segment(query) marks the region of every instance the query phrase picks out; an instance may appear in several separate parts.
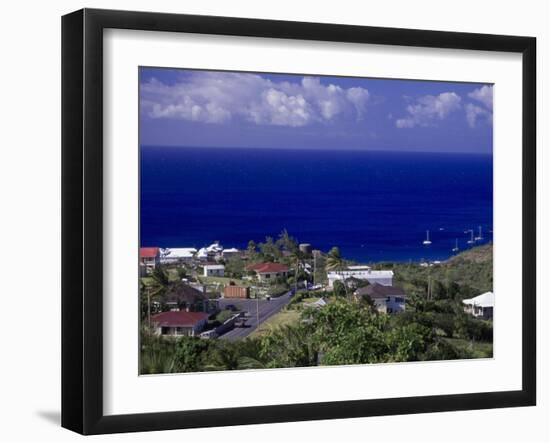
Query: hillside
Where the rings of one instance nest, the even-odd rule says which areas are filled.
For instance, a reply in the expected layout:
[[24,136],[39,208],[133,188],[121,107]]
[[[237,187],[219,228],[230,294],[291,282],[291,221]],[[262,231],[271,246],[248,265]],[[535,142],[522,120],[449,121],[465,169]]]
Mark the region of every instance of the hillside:
[[492,243],[467,250],[438,265],[427,267],[422,267],[417,264],[395,264],[394,268],[396,283],[407,287],[414,286],[418,288],[427,287],[428,280],[446,288],[455,285],[460,286],[456,290],[463,298],[474,296],[493,289],[493,248]]
[[444,263],[451,265],[461,262],[485,263],[490,262],[492,263],[493,253],[493,247],[492,242],[488,244],[484,245],[473,248],[460,253],[452,257]]

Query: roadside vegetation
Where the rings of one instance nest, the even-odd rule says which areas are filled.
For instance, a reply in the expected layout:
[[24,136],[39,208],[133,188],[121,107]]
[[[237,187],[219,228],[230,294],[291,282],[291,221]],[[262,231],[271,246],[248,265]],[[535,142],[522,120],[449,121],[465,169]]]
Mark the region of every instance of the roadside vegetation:
[[[194,337],[162,338],[156,336],[144,326],[141,331],[141,350],[140,369],[141,374],[291,367],[483,358],[491,358],[493,354],[493,322],[474,318],[464,312],[462,300],[492,290],[492,244],[484,245],[459,254],[443,263],[424,267],[418,264],[390,263],[373,264],[373,268],[394,270],[394,285],[403,287],[408,297],[406,311],[390,315],[378,313],[369,297],[354,297],[355,288],[369,283],[361,281],[336,282],[332,291],[311,291],[299,286],[299,282],[320,283],[326,281],[326,271],[342,269],[349,264],[340,254],[337,248],[316,257],[315,269],[312,265],[312,256],[300,252],[296,241],[284,231],[276,241],[268,237],[264,243],[248,243],[247,263],[274,261],[287,264],[296,271],[287,278],[275,281],[265,289],[264,294],[281,294],[293,288],[296,292],[287,306],[264,323],[246,339],[231,341],[220,339],[202,339]],[[160,268],[141,282],[142,320],[147,316],[147,297],[158,301],[161,310],[163,295],[182,275]],[[241,259],[232,258],[226,261],[226,278],[196,279],[204,283],[225,283],[231,280],[244,284],[249,276]],[[222,323],[230,314],[223,311],[211,318],[210,324]],[[327,305],[321,307],[312,305],[322,297]]]

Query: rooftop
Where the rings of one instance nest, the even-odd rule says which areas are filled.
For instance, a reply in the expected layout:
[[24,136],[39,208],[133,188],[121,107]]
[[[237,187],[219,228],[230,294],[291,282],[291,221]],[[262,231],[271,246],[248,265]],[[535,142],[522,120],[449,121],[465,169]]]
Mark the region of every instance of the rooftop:
[[140,248],[140,257],[143,258],[154,258],[159,255],[160,252],[158,247],[144,247]]
[[250,271],[254,271],[258,273],[271,273],[284,272],[288,272],[289,268],[286,265],[278,263],[259,263],[255,264],[248,265],[246,269]]
[[225,268],[225,266],[220,264],[206,264],[202,267],[205,269],[217,270],[221,270]]
[[360,288],[355,291],[355,295],[362,296],[367,295],[372,298],[385,298],[388,296],[397,296],[406,297],[405,291],[401,288],[396,286],[385,286],[378,283],[374,284]]
[[170,311],[153,315],[151,319],[153,323],[157,324],[157,326],[178,327],[185,327],[194,326],[198,323],[208,318],[208,314],[201,312],[173,311]]
[[171,258],[186,258],[191,257],[197,252],[197,248],[167,248],[167,252],[166,257]]
[[337,278],[340,276],[351,277],[364,278],[368,278],[369,276],[374,277],[392,277],[394,274],[392,270],[382,270],[360,269],[355,270],[331,271],[326,274],[328,277]]
[[494,293],[492,292],[487,292],[480,295],[470,299],[462,300],[463,304],[472,305],[480,307],[494,307],[495,302]]
[[192,304],[206,299],[203,293],[195,288],[182,282],[177,284],[169,289],[165,296],[165,302],[170,303],[175,303],[179,304],[184,303]]

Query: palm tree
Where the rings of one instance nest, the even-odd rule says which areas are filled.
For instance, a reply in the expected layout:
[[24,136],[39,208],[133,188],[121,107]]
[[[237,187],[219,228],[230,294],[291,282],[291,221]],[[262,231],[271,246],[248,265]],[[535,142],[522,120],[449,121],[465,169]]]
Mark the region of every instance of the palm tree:
[[333,247],[329,252],[327,256],[326,265],[326,271],[334,271],[341,270],[344,266],[344,261],[341,255],[338,247]]
[[[327,271],[340,271],[345,269],[345,261],[341,255],[338,247],[333,247],[328,253],[325,266]],[[346,292],[346,296],[348,296],[348,289],[346,284],[345,277],[342,280]]]
[[302,252],[298,249],[294,249],[289,257],[290,260],[292,264],[293,263],[295,269],[294,270],[294,279],[295,293],[297,290],[298,281],[298,277],[300,266],[304,265],[303,264],[303,256]]
[[318,350],[312,334],[303,326],[282,325],[275,329],[268,335],[262,339],[262,357],[268,361],[268,367],[293,367],[316,366],[318,358]]

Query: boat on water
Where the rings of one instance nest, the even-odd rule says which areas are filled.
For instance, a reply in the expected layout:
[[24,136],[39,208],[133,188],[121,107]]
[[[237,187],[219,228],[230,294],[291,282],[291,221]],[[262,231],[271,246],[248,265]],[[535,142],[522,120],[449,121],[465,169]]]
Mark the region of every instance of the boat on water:
[[472,229],[468,231],[470,234],[470,239],[466,242],[469,244],[473,244],[475,243],[474,234],[474,230]]
[[455,239],[455,246],[452,250],[452,252],[456,252],[459,251],[458,243],[458,239]]
[[474,240],[477,241],[483,240],[482,232],[482,228],[483,227],[479,226],[479,232],[478,236],[475,237]]
[[427,230],[426,233],[426,240],[423,241],[423,245],[429,245],[433,242],[430,241],[429,234],[429,230]]

